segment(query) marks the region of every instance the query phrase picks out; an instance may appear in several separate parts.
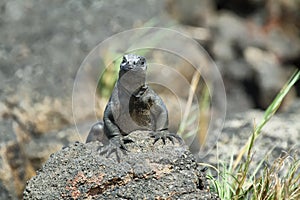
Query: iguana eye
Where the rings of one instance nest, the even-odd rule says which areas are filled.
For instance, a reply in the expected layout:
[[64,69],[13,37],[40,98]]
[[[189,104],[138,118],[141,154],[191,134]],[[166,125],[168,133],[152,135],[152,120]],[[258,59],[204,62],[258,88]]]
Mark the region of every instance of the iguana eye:
[[140,64],[143,65],[145,64],[145,59],[143,57],[140,61]]
[[125,57],[123,57],[122,63],[126,63],[127,61]]

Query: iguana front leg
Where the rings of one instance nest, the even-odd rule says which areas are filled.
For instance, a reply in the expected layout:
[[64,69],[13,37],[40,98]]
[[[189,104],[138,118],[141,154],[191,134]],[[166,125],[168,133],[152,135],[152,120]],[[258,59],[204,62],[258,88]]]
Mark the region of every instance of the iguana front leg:
[[115,117],[116,117],[113,113],[112,106],[111,101],[107,106],[105,110],[103,119],[104,123],[104,131],[106,135],[109,140],[109,144],[103,148],[102,147],[100,153],[102,154],[106,153],[106,157],[107,157],[114,152],[116,152],[117,157],[119,161],[119,157],[120,151],[121,150],[129,151],[126,146],[125,143],[132,142],[131,140],[124,140],[120,130],[116,123],[115,122]]
[[154,119],[155,126],[155,130],[150,133],[154,140],[153,144],[155,144],[159,139],[163,139],[162,140],[165,145],[167,139],[169,139],[174,145],[174,138],[182,145],[183,141],[181,137],[180,137],[175,133],[170,133],[168,130],[168,112],[166,107],[161,98],[152,91],[152,93],[150,93],[150,98],[152,98],[153,104],[150,109],[150,114],[151,112],[152,119]]

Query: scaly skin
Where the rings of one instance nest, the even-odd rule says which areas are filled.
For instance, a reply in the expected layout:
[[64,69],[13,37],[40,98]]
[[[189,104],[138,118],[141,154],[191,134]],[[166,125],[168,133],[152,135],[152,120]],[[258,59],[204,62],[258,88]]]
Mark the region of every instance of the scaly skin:
[[106,107],[104,112],[103,123],[101,122],[96,123],[91,129],[86,142],[90,142],[96,140],[102,141],[104,134],[109,140],[109,144],[102,152],[107,152],[107,156],[114,151],[118,151],[120,149],[127,150],[125,143],[130,141],[124,141],[123,136],[127,135],[136,130],[142,130],[149,131],[152,137],[154,137],[154,143],[160,139],[165,143],[166,138],[170,140],[174,143],[174,138],[181,142],[181,138],[177,135],[168,131],[168,111],[163,101],[149,86],[145,84],[147,66],[145,58],[137,55],[128,54],[123,56],[123,60],[120,66],[119,78],[112,92],[112,94]]

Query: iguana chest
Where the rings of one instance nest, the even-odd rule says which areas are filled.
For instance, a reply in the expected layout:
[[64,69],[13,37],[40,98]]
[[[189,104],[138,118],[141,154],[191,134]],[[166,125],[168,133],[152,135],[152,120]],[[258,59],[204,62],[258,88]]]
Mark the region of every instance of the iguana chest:
[[153,106],[153,102],[151,96],[147,95],[146,91],[143,95],[137,96],[131,95],[133,96],[124,96],[126,95],[119,96],[119,114],[116,120],[116,122],[119,127],[123,133],[124,134],[128,134],[133,131],[136,130],[154,130],[155,124],[153,117],[151,114],[151,106]]
[[151,119],[151,107],[153,104],[152,99],[146,96],[138,97],[133,96],[130,98],[129,105],[129,109],[130,117],[140,126],[146,127],[150,127],[152,126]]

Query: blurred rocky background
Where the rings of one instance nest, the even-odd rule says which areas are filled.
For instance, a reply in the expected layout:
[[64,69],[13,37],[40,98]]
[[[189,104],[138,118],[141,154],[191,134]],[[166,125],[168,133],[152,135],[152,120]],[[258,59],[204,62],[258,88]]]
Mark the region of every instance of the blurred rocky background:
[[[0,195],[0,199],[20,199],[27,180],[32,177],[52,153],[76,141],[84,142],[87,130],[93,122],[91,120],[94,113],[86,113],[82,106],[82,121],[77,122],[77,130],[74,125],[72,109],[72,90],[77,71],[82,61],[97,44],[114,34],[133,28],[143,27],[148,25],[166,27],[172,24],[192,37],[203,46],[217,64],[223,76],[227,97],[227,112],[229,117],[223,133],[220,137],[221,144],[225,144],[224,153],[229,145],[234,148],[240,141],[230,139],[233,135],[238,138],[249,131],[239,131],[243,127],[251,128],[254,116],[261,116],[261,110],[266,108],[295,69],[300,67],[300,2],[296,0],[191,0],[187,1],[173,0],[122,1],[114,0],[109,1],[73,0],[62,1],[4,0],[0,2]],[[278,154],[283,150],[287,151],[290,147],[299,145],[299,136],[300,128],[297,124],[299,117],[299,103],[300,87],[298,83],[285,101],[280,114],[274,123],[282,125],[266,130],[270,135],[269,140],[261,146],[267,149],[266,145],[277,144]],[[286,131],[290,140],[286,141]],[[289,120],[288,126],[284,120]],[[253,108],[257,113],[253,115]],[[276,136],[271,135],[276,131]],[[213,151],[211,158],[215,156]]]

